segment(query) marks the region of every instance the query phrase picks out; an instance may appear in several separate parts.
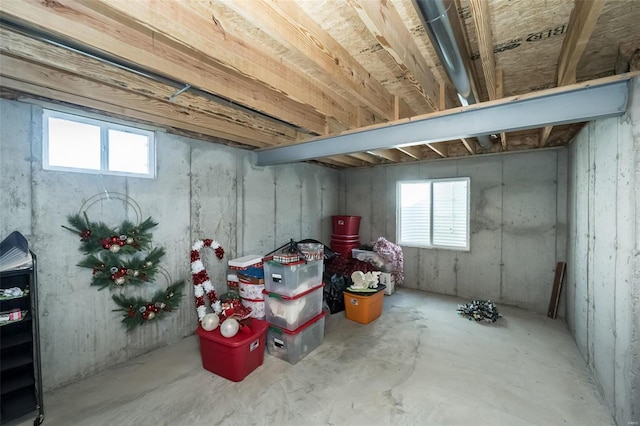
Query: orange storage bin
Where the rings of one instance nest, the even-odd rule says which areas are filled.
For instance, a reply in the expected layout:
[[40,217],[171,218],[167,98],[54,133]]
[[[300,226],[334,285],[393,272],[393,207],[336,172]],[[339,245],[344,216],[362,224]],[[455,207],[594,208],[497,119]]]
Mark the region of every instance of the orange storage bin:
[[345,315],[347,319],[364,324],[368,324],[378,318],[382,312],[385,285],[378,285],[378,289],[375,293],[357,292],[346,290],[343,293],[345,305]]

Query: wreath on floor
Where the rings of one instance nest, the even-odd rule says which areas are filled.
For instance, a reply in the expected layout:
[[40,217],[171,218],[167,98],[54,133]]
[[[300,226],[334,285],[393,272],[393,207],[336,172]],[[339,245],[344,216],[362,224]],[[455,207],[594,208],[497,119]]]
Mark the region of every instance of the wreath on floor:
[[[152,248],[152,234],[150,230],[159,225],[150,217],[140,223],[141,211],[136,202],[126,195],[117,193],[102,193],[92,197],[83,204],[79,213],[67,217],[68,225],[62,227],[80,236],[80,249],[86,256],[76,265],[93,270],[90,286],[97,286],[99,290],[106,288],[114,289],[119,288],[121,293],[112,295],[112,300],[120,307],[113,310],[123,312],[122,322],[129,331],[140,325],[159,318],[177,307],[182,296],[183,281],[170,284],[166,289],[157,291],[150,300],[125,295],[124,288],[128,286],[141,287],[154,282],[159,272],[171,283],[169,275],[159,264],[166,251],[160,247]],[[103,199],[114,199],[123,201],[132,208],[137,217],[137,223],[126,220],[116,227],[110,227],[104,223],[89,220],[87,209]]]
[[457,312],[459,316],[466,318],[469,320],[474,320],[478,322],[482,321],[493,323],[503,316],[498,311],[494,303],[489,300],[488,301],[482,300],[475,300],[463,305],[458,305]]

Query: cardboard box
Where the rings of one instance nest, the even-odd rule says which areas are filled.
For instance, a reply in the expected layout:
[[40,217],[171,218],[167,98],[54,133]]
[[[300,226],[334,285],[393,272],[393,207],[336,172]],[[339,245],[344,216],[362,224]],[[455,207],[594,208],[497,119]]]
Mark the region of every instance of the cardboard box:
[[384,285],[386,286],[385,291],[385,295],[390,295],[394,293],[395,291],[395,279],[394,277],[391,273],[383,272],[379,275],[379,283]]

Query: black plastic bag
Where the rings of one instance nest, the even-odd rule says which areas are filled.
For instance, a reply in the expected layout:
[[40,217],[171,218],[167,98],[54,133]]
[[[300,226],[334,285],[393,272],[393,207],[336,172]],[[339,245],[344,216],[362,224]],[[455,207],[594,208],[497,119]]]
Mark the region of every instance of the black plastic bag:
[[343,291],[350,285],[348,277],[338,274],[334,274],[329,278],[325,277],[325,286],[323,291],[324,301],[331,314],[337,313],[345,310]]

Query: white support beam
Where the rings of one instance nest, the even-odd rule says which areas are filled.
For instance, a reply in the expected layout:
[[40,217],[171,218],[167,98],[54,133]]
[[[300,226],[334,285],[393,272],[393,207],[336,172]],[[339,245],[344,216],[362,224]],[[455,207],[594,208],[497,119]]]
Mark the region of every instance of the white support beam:
[[640,73],[630,73],[584,83],[486,102],[439,112],[372,126],[356,132],[348,132],[332,137],[314,139],[308,142],[256,151],[256,163],[260,166],[295,162],[354,152],[370,151],[452,140],[490,134],[564,124],[589,121],[598,118],[622,115],[626,111],[628,96],[628,80]]

